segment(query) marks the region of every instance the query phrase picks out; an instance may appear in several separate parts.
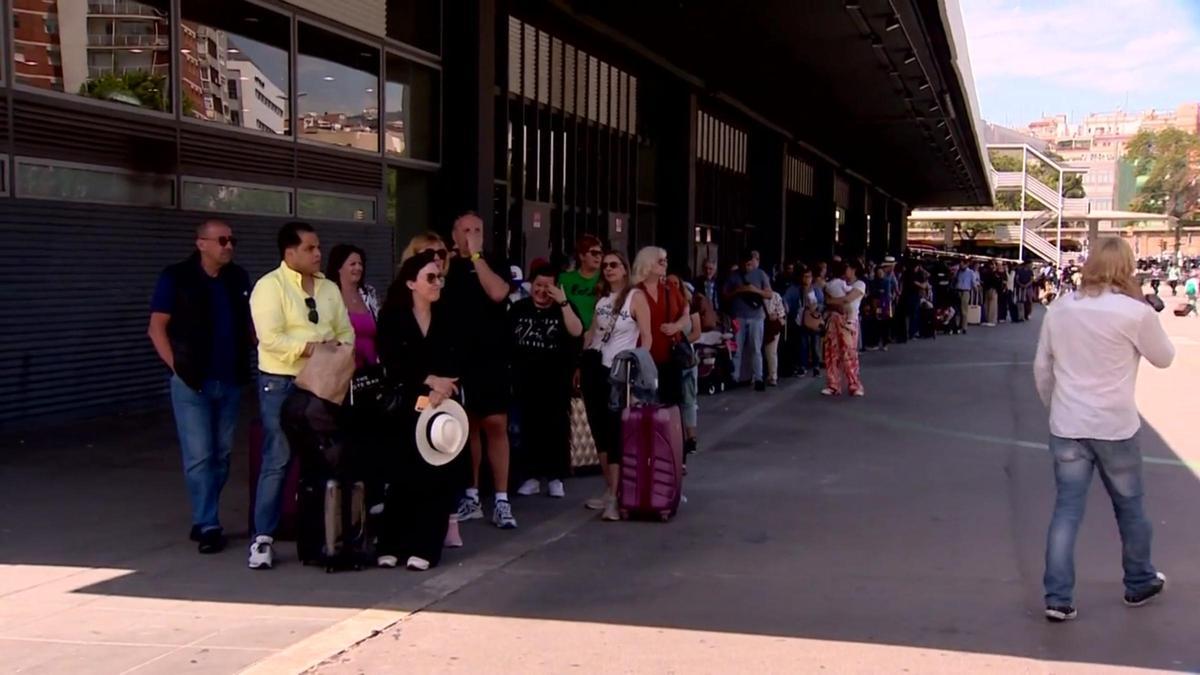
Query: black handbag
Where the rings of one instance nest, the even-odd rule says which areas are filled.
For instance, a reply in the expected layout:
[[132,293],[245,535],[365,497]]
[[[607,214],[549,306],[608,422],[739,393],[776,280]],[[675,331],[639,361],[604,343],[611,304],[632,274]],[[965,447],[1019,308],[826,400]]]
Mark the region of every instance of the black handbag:
[[389,415],[402,409],[402,387],[388,377],[383,365],[368,365],[356,371],[350,383],[349,404],[353,409]]
[[682,370],[686,370],[697,366],[699,361],[694,348],[685,338],[674,343],[671,348],[671,357],[673,362]]

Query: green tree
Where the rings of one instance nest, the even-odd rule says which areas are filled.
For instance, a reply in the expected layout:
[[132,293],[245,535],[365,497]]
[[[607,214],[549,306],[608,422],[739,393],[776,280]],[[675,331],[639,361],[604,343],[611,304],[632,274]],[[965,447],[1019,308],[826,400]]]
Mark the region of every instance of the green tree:
[[1138,191],[1130,204],[1134,211],[1169,215],[1175,217],[1175,253],[1179,253],[1182,236],[1182,223],[1186,216],[1200,210],[1200,138],[1178,129],[1169,128],[1156,132],[1140,131],[1126,147],[1126,159],[1133,165],[1138,184]]
[[1130,206],[1136,211],[1170,215],[1181,219],[1195,211],[1200,204],[1200,186],[1198,166],[1200,158],[1200,138],[1178,129],[1168,128],[1158,132],[1144,131],[1138,133],[1126,147],[1126,159],[1132,163],[1140,186]]
[[84,83],[80,88],[80,94],[94,98],[128,104],[169,113],[169,100],[166,94],[166,77],[162,75],[154,75],[147,71],[137,70],[120,74],[108,73]]

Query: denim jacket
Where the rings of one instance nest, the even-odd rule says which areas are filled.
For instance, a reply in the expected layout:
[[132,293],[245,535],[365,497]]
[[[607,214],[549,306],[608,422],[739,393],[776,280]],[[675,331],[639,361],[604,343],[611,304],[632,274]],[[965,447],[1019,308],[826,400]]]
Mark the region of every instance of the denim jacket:
[[634,399],[644,403],[658,403],[658,372],[649,351],[643,348],[619,352],[614,358],[609,377],[611,387],[609,408],[614,411],[623,409],[628,403],[626,399],[627,381]]

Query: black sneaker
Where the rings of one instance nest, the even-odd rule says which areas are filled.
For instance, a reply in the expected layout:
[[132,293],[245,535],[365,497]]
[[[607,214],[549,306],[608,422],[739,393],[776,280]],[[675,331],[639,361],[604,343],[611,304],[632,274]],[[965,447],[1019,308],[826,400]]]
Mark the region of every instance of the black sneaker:
[[199,542],[201,539],[201,530],[199,525],[193,525],[190,530],[189,537],[190,541],[195,542]]
[[1075,607],[1069,606],[1048,606],[1045,610],[1045,616],[1048,621],[1056,623],[1060,623],[1073,620],[1077,617],[1077,611]]
[[821,377],[821,374],[819,369],[818,368],[814,368],[811,373],[811,377],[813,378],[817,378]]
[[213,554],[221,552],[227,546],[227,540],[220,529],[211,529],[201,533],[199,539],[198,551],[202,554]]
[[1155,581],[1148,589],[1134,594],[1126,593],[1124,597],[1124,604],[1129,607],[1139,607],[1148,603],[1154,598],[1162,594],[1166,587],[1167,583],[1167,578],[1163,573],[1159,572]]
[[754,383],[754,390],[757,392],[765,392],[766,388],[765,381],[759,380]]

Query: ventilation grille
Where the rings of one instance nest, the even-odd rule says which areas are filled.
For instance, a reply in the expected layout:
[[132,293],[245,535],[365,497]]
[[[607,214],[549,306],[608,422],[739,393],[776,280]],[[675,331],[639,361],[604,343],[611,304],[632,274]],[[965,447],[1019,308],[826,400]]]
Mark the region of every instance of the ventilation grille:
[[78,162],[122,165],[136,170],[165,174],[174,173],[176,153],[173,121],[141,115],[127,116],[100,106],[89,106],[86,116],[81,114],[77,106],[64,102],[35,100],[14,95],[14,125],[15,151],[17,155],[42,156]]
[[373,159],[361,158],[323,152],[312,148],[300,147],[298,151],[298,180],[307,182],[312,187],[319,188],[332,184],[343,185],[361,190],[365,189],[378,190],[382,188],[382,175],[379,162]]
[[190,175],[276,182],[280,179],[290,181],[294,175],[293,143],[289,141],[279,141],[240,134],[236,136],[228,134],[213,133],[201,128],[185,128],[181,131],[180,154],[181,173]]

